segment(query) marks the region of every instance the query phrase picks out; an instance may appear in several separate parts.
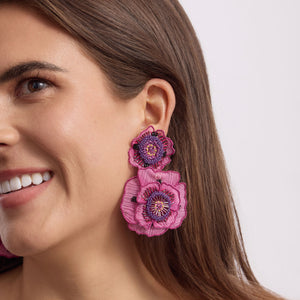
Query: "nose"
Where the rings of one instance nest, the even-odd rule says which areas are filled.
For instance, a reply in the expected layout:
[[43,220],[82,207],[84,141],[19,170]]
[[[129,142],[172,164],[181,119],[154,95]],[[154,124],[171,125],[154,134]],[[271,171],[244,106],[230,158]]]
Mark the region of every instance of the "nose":
[[14,128],[7,125],[2,125],[0,120],[0,152],[2,148],[6,146],[12,146],[18,142],[20,137],[18,131]]
[[[9,110],[9,105],[5,102],[6,98],[5,94],[0,93],[0,125],[0,153],[8,146],[12,146],[18,142],[20,138],[19,133],[19,131],[14,127],[13,123],[16,119],[16,117],[13,113],[13,112]],[[2,100],[4,101],[2,104]]]

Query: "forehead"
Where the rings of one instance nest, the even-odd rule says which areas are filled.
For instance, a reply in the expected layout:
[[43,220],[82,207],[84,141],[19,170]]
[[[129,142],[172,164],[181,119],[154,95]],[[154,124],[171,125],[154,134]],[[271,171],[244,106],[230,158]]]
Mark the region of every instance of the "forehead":
[[46,61],[50,60],[54,63],[60,63],[64,62],[65,65],[75,59],[78,59],[79,46],[74,39],[61,30],[59,27],[53,24],[45,18],[41,16],[38,12],[15,5],[9,5],[0,5],[0,71],[1,71],[16,63],[29,60],[37,60]]

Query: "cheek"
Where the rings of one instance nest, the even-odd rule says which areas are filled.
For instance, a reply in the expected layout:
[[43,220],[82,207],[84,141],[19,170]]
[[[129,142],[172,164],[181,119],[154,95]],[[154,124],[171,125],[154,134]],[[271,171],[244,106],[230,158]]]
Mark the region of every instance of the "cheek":
[[[69,102],[65,100],[64,105],[52,105],[35,114],[35,119],[37,131],[34,131],[34,139],[37,145],[46,150],[55,166],[61,174],[63,188],[67,191],[69,197],[74,200],[72,206],[78,199],[80,209],[90,209],[92,202],[96,205],[100,202],[103,210],[111,209],[115,205],[122,195],[125,182],[131,175],[132,170],[129,166],[128,161],[129,140],[125,133],[126,123],[126,113],[121,109],[116,106],[107,104],[109,100],[101,102],[91,102],[88,104],[78,101]],[[83,202],[82,199],[89,200]],[[86,208],[84,204],[89,204]]]

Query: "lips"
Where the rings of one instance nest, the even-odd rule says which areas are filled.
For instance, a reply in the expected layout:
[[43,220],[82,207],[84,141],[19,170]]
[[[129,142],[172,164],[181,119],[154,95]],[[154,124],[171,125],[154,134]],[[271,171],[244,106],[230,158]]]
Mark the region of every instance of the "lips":
[[19,190],[4,194],[0,194],[0,204],[2,208],[7,209],[12,209],[12,208],[16,209],[18,207],[22,206],[27,203],[31,202],[35,199],[46,190],[53,180],[53,176],[47,181],[45,181],[38,185],[29,186],[25,188],[23,188]]

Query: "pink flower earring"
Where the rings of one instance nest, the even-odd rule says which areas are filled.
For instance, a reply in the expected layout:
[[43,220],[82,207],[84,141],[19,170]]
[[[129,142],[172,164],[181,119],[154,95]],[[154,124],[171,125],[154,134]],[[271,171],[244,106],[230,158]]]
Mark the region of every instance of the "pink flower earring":
[[153,127],[149,126],[148,128],[141,132],[139,136],[132,141],[129,151],[129,163],[138,168],[137,176],[131,178],[126,182],[121,203],[121,211],[128,224],[129,229],[139,234],[147,235],[148,237],[162,235],[169,229],[175,229],[180,227],[186,216],[186,207],[187,203],[186,196],[186,184],[180,181],[180,174],[175,171],[161,171],[171,160],[170,156],[175,153],[172,140],[166,136],[162,130],[155,131]]

